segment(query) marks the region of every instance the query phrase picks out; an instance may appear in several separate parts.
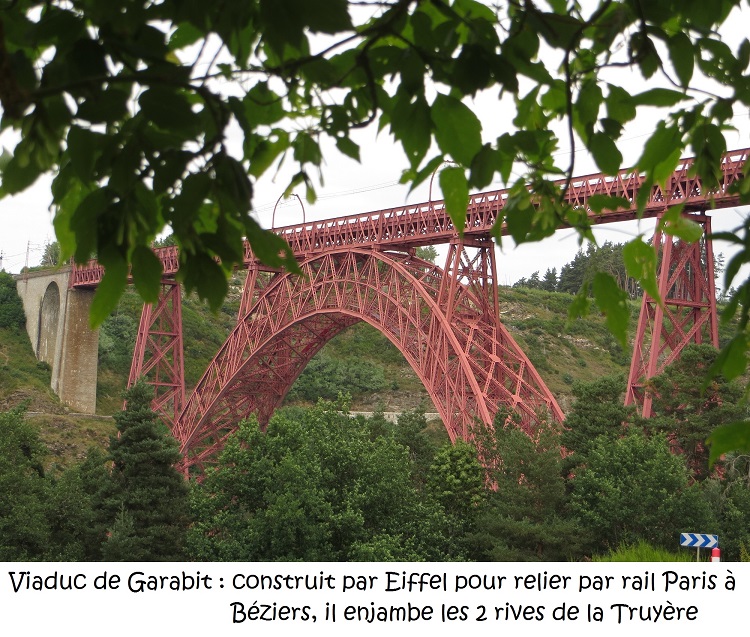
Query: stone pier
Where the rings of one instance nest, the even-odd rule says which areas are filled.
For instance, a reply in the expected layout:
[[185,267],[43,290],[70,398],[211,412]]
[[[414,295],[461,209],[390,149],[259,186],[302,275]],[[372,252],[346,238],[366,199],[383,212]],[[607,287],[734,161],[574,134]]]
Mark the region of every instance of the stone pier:
[[16,277],[18,293],[22,300],[27,319],[26,328],[37,359],[48,363],[52,370],[51,386],[64,404],[74,411],[89,414],[95,414],[98,355],[98,331],[89,329],[89,312],[94,290],[68,288],[71,267],[66,266],[59,269],[24,273]]

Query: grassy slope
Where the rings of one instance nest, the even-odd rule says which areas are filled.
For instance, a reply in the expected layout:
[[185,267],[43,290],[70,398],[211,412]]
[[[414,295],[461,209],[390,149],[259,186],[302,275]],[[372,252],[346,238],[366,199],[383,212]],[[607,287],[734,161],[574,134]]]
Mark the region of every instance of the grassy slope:
[[[501,320],[518,344],[528,356],[564,411],[569,408],[572,395],[572,386],[575,381],[590,381],[605,376],[620,375],[626,378],[630,364],[631,349],[624,351],[607,329],[603,317],[594,312],[588,317],[569,322],[567,317],[569,306],[573,299],[572,295],[524,288],[501,288]],[[635,330],[639,309],[638,303],[631,303],[631,335]]]
[[26,332],[0,328],[0,410],[6,410],[25,404],[29,422],[38,428],[42,439],[50,451],[45,463],[48,468],[63,468],[83,458],[88,448],[92,446],[104,447],[115,430],[112,418],[73,416],[62,406],[50,387],[50,371],[48,366],[36,360]]

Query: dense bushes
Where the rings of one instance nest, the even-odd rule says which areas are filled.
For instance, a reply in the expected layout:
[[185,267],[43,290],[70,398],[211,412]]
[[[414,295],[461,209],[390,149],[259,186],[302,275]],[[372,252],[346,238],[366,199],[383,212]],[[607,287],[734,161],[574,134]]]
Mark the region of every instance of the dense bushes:
[[[721,535],[724,560],[740,559],[750,545],[750,460],[742,455],[726,459],[722,471],[706,473],[687,443],[695,425],[680,414],[699,414],[707,407],[677,366],[655,385],[679,379],[682,410],[670,413],[670,400],[654,400],[659,418],[644,422],[620,403],[621,378],[575,385],[576,399],[564,428],[546,422],[529,436],[512,424],[512,412],[502,412],[491,430],[474,432],[484,468],[474,447],[466,443],[438,445],[428,438],[423,414],[405,413],[394,426],[379,413],[370,419],[349,417],[346,404],[321,401],[313,408],[292,407],[278,410],[264,432],[254,420],[242,423],[221,454],[216,468],[191,485],[189,516],[183,480],[170,466],[178,460],[174,444],[147,408],[148,397],[142,387],[129,397],[128,410],[116,416],[121,437],[112,439],[109,456],[92,454],[83,464],[51,477],[43,470],[45,448],[17,410],[0,416],[0,560],[131,559],[386,561],[443,560],[577,560],[644,543],[656,549],[674,550],[678,533],[688,530]],[[719,382],[709,403],[711,414],[738,414],[737,409],[715,412],[713,405],[735,394]],[[704,356],[709,352],[700,349],[687,354]]]
[[318,354],[310,362],[299,377],[288,395],[288,401],[304,401],[313,403],[319,399],[330,400],[335,400],[343,390],[355,396],[365,393],[373,393],[383,390],[387,385],[383,368],[361,359],[354,357],[349,360],[342,360],[331,358],[323,354]]
[[23,329],[26,323],[26,319],[22,303],[17,291],[15,279],[9,274],[4,271],[0,271],[0,328],[19,329]]
[[[196,560],[289,561],[412,561],[464,558],[459,543],[453,542],[449,518],[442,503],[412,480],[412,468],[418,453],[432,454],[430,449],[422,445],[410,446],[397,441],[396,428],[379,419],[351,418],[342,411],[343,405],[321,401],[315,408],[277,411],[264,434],[255,421],[244,422],[230,439],[219,461],[219,468],[207,476],[203,484],[194,489],[193,498],[196,521],[189,536],[191,555]],[[459,470],[451,461],[437,465],[433,471],[444,476],[439,482],[452,482],[446,476]],[[481,473],[477,474],[481,489]]]

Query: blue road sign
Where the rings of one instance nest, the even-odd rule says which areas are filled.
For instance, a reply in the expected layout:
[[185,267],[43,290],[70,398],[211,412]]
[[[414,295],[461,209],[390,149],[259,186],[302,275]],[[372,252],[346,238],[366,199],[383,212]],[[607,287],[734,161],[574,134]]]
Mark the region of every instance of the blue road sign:
[[681,533],[680,538],[680,546],[686,547],[707,548],[711,548],[718,547],[719,543],[719,540],[717,535],[694,533]]

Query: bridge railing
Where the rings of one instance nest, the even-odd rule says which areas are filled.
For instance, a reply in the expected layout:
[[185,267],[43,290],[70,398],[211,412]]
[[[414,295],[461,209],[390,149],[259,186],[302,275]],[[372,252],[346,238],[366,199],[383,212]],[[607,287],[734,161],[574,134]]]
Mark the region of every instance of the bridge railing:
[[[403,248],[448,243],[455,235],[455,228],[442,200],[408,205],[361,214],[357,214],[276,228],[274,232],[286,240],[295,254],[302,256],[347,246],[373,246]],[[687,209],[721,208],[739,204],[737,196],[729,192],[732,185],[744,176],[743,168],[750,155],[750,148],[727,152],[723,159],[718,187],[711,189],[705,187],[700,177],[691,174],[693,158],[683,159],[665,184],[652,186],[642,217],[654,217],[671,205],[684,203]],[[593,224],[609,223],[634,219],[637,215],[636,197],[645,180],[644,176],[626,169],[611,177],[600,173],[573,178],[566,192],[566,201],[576,208],[583,208]],[[467,209],[464,233],[470,236],[487,235],[494,225],[509,195],[507,188],[471,195]],[[101,280],[103,269],[95,260],[83,266],[75,266],[71,275],[71,287],[95,287]],[[590,198],[597,195],[622,197],[630,203],[629,207],[595,213],[589,206]],[[176,247],[157,248],[156,253],[162,261],[165,277],[173,276],[179,267]],[[257,262],[249,243],[245,242],[245,266]],[[566,180],[558,180],[557,184],[562,187]]]

